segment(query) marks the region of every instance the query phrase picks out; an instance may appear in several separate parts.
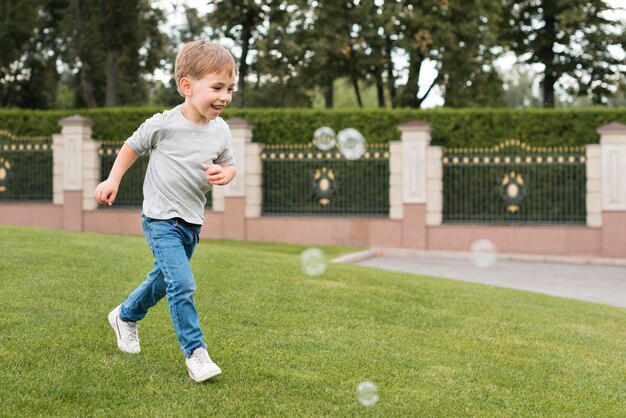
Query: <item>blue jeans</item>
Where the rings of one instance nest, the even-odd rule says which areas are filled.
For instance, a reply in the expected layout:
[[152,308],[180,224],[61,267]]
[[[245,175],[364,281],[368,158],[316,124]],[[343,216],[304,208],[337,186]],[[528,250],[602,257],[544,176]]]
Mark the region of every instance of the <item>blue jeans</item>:
[[166,295],[174,329],[179,341],[182,352],[188,358],[197,347],[206,347],[203,341],[203,336],[193,298],[196,286],[190,266],[190,260],[196,246],[199,241],[200,225],[190,224],[179,218],[161,220],[148,218],[142,215],[142,226],[149,247],[154,257],[154,268],[147,276],[146,280],[134,291],[122,305],[120,313],[121,319],[127,321],[139,321],[143,319],[150,308]]

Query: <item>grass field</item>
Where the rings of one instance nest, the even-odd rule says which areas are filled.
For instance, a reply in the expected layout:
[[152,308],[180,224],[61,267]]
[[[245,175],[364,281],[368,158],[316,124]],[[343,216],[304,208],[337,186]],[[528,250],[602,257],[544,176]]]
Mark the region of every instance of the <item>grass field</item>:
[[[332,264],[323,276],[309,277],[301,272],[298,257],[304,246],[202,241],[191,261],[198,285],[196,301],[211,356],[223,368],[223,375],[208,383],[198,385],[188,377],[164,300],[140,324],[142,354],[130,355],[119,352],[105,316],[141,282],[153,263],[142,237],[85,234],[2,226],[0,232],[0,416],[271,416],[275,417],[360,416],[452,416],[623,417],[626,413],[626,310],[617,308],[480,285]],[[380,401],[366,408],[356,400],[356,386],[366,380],[378,385]],[[332,257],[351,249],[323,248]]]

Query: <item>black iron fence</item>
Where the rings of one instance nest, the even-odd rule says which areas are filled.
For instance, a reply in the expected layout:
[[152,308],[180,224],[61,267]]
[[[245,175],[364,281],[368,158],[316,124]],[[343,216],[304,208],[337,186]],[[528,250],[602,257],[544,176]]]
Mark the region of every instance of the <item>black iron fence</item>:
[[[586,224],[586,156],[584,147],[533,147],[516,140],[509,140],[490,148],[444,148],[442,160],[443,170],[443,223],[528,224]],[[262,151],[262,215],[304,215],[389,216],[389,144],[368,144],[365,154],[357,160],[346,159],[337,149],[322,151],[310,145],[264,145]],[[22,137],[0,130],[0,202],[23,201],[51,202],[53,194],[53,165],[51,136]],[[124,176],[114,207],[140,207],[143,199],[142,189],[149,156],[139,158]],[[99,152],[101,159],[101,179],[107,177],[121,146],[121,142],[103,142]],[[212,207],[211,192],[207,196],[207,209]]]
[[0,130],[0,201],[20,201],[51,202],[53,198],[53,175],[52,140],[50,136],[17,136],[7,131]]
[[586,163],[585,148],[580,146],[566,147],[533,147],[516,140],[508,140],[492,148],[444,148],[442,161],[443,165],[443,223],[560,224],[586,224]]
[[337,149],[322,151],[310,145],[264,145],[261,152],[262,168],[262,215],[314,215],[323,214],[360,216],[389,216],[389,144],[368,144],[363,156],[355,160],[346,159]]
[[[149,155],[145,154],[139,157],[126,173],[120,185],[114,206],[101,206],[104,208],[133,208],[142,206],[143,198],[143,183],[149,160]],[[103,141],[99,153],[101,160],[101,179],[103,180],[107,178],[122,145],[119,141]],[[209,210],[212,206],[212,195],[210,191],[207,195],[207,202],[205,206]]]

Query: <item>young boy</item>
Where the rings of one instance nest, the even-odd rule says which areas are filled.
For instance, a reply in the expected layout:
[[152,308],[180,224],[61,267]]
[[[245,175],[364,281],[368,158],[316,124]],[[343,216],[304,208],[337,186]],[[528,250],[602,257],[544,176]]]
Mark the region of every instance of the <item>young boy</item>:
[[129,353],[140,353],[137,322],[143,319],[150,308],[166,295],[173,325],[182,350],[190,377],[198,383],[220,374],[221,370],[210,358],[207,352],[193,298],[196,286],[189,262],[197,244],[204,217],[205,195],[213,185],[227,185],[236,175],[229,126],[218,116],[231,101],[236,77],[236,64],[231,54],[218,44],[201,41],[187,43],[178,53],[175,64],[175,76],[179,93],[184,97],[184,103],[172,109],[156,115],[145,121],[123,145],[107,179],[95,188],[95,197],[100,204],[113,205],[122,176],[141,154],[151,151],[143,188],[144,196],[142,218],[143,231],[154,258],[154,267],[145,280],[126,300],[107,316],[116,335],[119,350]]

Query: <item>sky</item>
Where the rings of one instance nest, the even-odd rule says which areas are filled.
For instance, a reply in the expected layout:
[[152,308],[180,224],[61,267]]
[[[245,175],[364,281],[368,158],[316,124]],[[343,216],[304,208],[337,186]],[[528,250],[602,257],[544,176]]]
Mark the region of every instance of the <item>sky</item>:
[[[208,0],[159,0],[155,2],[166,11],[166,15],[170,17],[167,26],[174,27],[183,24],[184,20],[183,9],[182,5],[186,4],[197,9],[203,14],[209,11]],[[436,65],[433,61],[428,61],[423,64],[420,76],[420,96],[428,88],[437,74]],[[438,87],[434,87],[431,91],[427,98],[422,104],[422,108],[429,108],[443,106],[444,102],[441,92]],[[608,17],[614,20],[621,20],[626,22],[626,0],[606,0],[606,3],[615,8],[622,8]],[[510,70],[516,62],[516,58],[514,54],[508,53],[499,58],[494,64],[500,71],[503,74]],[[401,56],[397,56],[396,66],[400,68],[406,64],[406,59]],[[543,67],[540,63],[531,68],[535,73],[540,73]],[[228,47],[235,47],[232,45],[224,45]],[[168,77],[164,73],[163,78]]]

